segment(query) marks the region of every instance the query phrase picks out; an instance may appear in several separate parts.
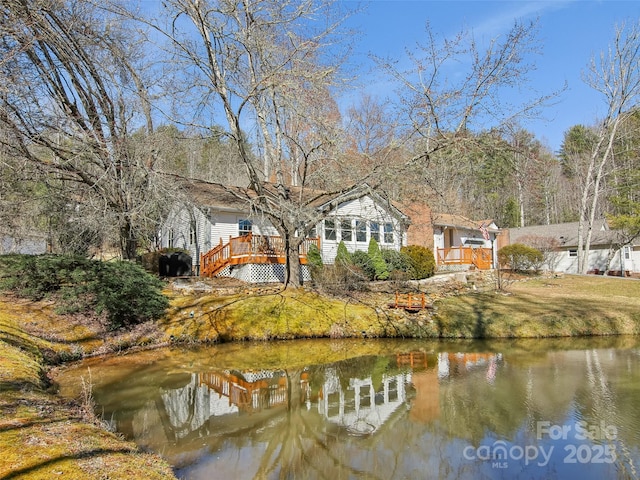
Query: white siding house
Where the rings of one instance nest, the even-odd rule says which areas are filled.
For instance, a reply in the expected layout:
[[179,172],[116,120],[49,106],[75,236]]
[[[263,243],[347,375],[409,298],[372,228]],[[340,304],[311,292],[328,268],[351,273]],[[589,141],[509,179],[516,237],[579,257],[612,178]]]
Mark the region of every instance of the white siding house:
[[[193,271],[197,275],[216,270],[214,276],[229,276],[252,282],[264,282],[283,281],[284,275],[283,258],[277,258],[281,242],[277,230],[251,201],[247,190],[196,180],[183,180],[186,199],[175,204],[159,231],[159,247],[164,248],[180,248],[188,251],[192,257]],[[406,242],[407,217],[380,195],[370,192],[359,199],[340,202],[340,197],[317,195],[311,206],[319,211],[328,211],[326,218],[317,224],[302,247],[301,262],[305,264],[307,247],[312,243],[319,247],[324,264],[333,264],[339,242],[343,240],[349,251],[367,250],[370,239],[375,238],[382,248],[399,250]],[[215,268],[210,268],[213,262],[228,254],[227,250],[244,251],[257,248],[262,251],[240,262],[217,263]],[[305,265],[301,265],[304,280],[310,279]]]
[[18,254],[39,255],[47,252],[47,242],[46,238],[32,235],[24,237],[10,236],[6,236],[0,237],[0,254],[5,254],[14,253]]
[[[508,229],[500,246],[508,244],[521,243],[539,248],[541,243],[546,246],[547,268],[552,271],[568,273],[578,273],[578,222],[535,226]],[[605,220],[597,220],[594,225],[588,261],[588,273],[631,276],[640,274],[640,246],[635,242],[626,243],[621,231],[611,230]]]
[[389,212],[389,205],[381,202],[372,196],[367,196],[362,198],[339,204],[316,230],[321,234],[321,250],[324,263],[332,264],[335,259],[339,242],[343,242],[350,253],[357,251],[367,251],[369,243],[372,238],[376,240],[382,249],[389,249],[398,250],[406,244],[406,218],[398,214],[394,215]]

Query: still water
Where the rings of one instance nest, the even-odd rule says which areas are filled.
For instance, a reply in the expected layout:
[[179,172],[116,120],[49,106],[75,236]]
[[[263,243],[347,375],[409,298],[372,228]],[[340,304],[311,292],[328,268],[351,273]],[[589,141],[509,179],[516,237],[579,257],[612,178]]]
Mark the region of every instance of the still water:
[[113,428],[142,447],[157,452],[173,465],[179,479],[241,479],[264,478],[313,479],[380,479],[577,478],[583,479],[637,478],[640,458],[640,337],[617,337],[613,338],[475,342],[324,340],[224,345],[194,349],[175,348],[86,361],[63,370],[57,378],[63,395],[78,396],[81,383],[91,383],[98,411]]

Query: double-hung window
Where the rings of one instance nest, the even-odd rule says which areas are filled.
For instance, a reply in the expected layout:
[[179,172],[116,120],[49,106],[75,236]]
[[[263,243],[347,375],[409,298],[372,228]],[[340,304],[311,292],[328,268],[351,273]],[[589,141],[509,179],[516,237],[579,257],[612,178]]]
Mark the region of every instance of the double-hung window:
[[244,236],[249,235],[252,231],[252,223],[250,220],[244,219],[240,219],[238,222],[238,230],[239,236]]
[[375,240],[378,243],[380,243],[380,224],[376,222],[371,222],[370,225],[370,238]]
[[393,224],[391,223],[385,223],[384,226],[384,243],[389,244],[393,244],[394,242]]
[[363,220],[356,220],[355,224],[356,234],[356,241],[359,242],[366,242],[367,240],[366,222]]
[[189,237],[190,241],[190,245],[195,245],[197,242],[197,225],[195,220],[191,220],[190,225],[190,233]]
[[340,224],[341,234],[341,240],[347,242],[351,242],[353,237],[352,226],[351,219],[343,219]]
[[336,220],[334,219],[325,219],[324,222],[324,239],[327,240],[334,241],[337,239],[336,232]]

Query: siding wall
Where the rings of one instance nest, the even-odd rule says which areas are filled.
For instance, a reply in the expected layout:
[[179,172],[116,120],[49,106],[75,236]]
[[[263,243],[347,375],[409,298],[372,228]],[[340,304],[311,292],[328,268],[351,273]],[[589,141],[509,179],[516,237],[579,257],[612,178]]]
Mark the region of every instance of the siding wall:
[[[173,230],[173,247],[184,249],[190,252],[193,266],[198,265],[200,254],[205,253],[221,242],[226,244],[231,237],[237,237],[239,233],[239,220],[248,219],[252,221],[252,231],[257,234],[266,235],[277,235],[276,229],[261,218],[252,217],[240,212],[222,212],[216,211],[208,213],[198,208],[182,206],[174,208],[168,217],[160,232],[160,246],[166,248],[170,246],[170,230]],[[197,242],[191,243],[191,221],[195,221]]]
[[[625,254],[625,249],[619,249],[615,251],[612,258],[609,258],[610,250],[607,246],[596,246],[591,248],[588,261],[588,271],[599,270],[600,272],[611,271],[628,271],[631,273],[640,273],[640,250],[635,247],[628,250],[629,258],[624,258]],[[574,274],[578,274],[578,265],[577,248],[573,247],[563,249],[553,254],[551,264],[546,267],[551,267],[554,271]],[[576,252],[576,254],[569,253]]]
[[[606,247],[593,247],[590,251],[588,262],[588,272],[597,269],[601,272],[606,270],[618,272],[622,270],[637,273],[640,265],[640,253],[635,249],[631,249],[630,254],[630,258],[623,258],[624,254],[624,249],[617,249],[609,262],[610,249]],[[566,249],[556,253],[556,258],[558,261],[554,270],[567,273],[578,273],[578,257],[570,255],[570,250],[578,251],[576,249]]]
[[[379,206],[368,196],[361,199],[342,203],[327,219],[335,219],[338,227],[335,240],[327,239],[327,233],[325,229],[325,221],[317,227],[317,231],[320,236],[323,262],[328,265],[334,263],[338,245],[343,237],[340,225],[341,220],[351,220],[352,232],[350,241],[344,241],[348,251],[352,253],[358,250],[367,251],[371,235],[370,226],[371,222],[377,222],[379,227],[390,222],[393,226],[393,243],[384,243],[384,234],[380,232],[379,248],[399,250],[401,246],[406,245],[406,235],[403,231],[399,222],[384,209]],[[360,241],[356,239],[356,220],[366,222],[366,241]]]

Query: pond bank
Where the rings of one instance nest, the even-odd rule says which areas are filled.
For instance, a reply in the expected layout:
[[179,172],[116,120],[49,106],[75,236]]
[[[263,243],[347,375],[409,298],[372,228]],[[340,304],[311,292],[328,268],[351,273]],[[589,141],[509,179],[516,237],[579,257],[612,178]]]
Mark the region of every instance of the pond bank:
[[116,434],[107,431],[92,411],[91,384],[88,378],[82,398],[75,402],[64,401],[51,391],[47,375],[47,359],[74,358],[84,339],[79,330],[67,337],[76,341],[69,343],[48,340],[27,332],[23,325],[34,320],[44,326],[47,318],[59,320],[48,306],[4,298],[0,303],[0,357],[2,361],[0,372],[0,479],[99,478],[156,479],[174,478],[171,467],[157,455],[140,452],[135,444],[124,440]]
[[[340,338],[366,337],[371,338],[534,338],[601,335],[640,334],[640,280],[578,275],[502,278],[504,289],[496,292],[494,275],[485,271],[474,273],[442,275],[420,282],[372,284],[368,291],[356,291],[330,296],[306,289],[282,291],[276,287],[234,287],[214,288],[205,284],[173,283],[171,309],[159,325],[172,341],[196,342],[288,339],[321,337]],[[398,291],[400,302],[406,302],[409,293],[418,305],[424,295],[425,308],[406,309],[389,307],[396,302]]]
[[134,445],[105,430],[91,412],[90,379],[82,401],[67,404],[49,389],[47,374],[52,365],[90,355],[114,353],[177,342],[206,342],[248,339],[279,339],[319,337],[385,337],[457,338],[552,337],[588,335],[640,334],[640,280],[588,276],[541,277],[509,280],[506,291],[495,292],[492,278],[474,274],[464,277],[453,275],[418,284],[404,284],[403,291],[424,293],[433,307],[412,313],[390,307],[397,285],[385,284],[372,285],[373,292],[357,292],[337,298],[328,298],[310,290],[284,291],[270,287],[251,288],[237,285],[219,286],[215,289],[174,288],[170,292],[172,307],[164,319],[154,324],[140,325],[130,332],[110,333],[100,329],[90,318],[57,316],[52,305],[42,302],[29,302],[7,297],[0,299],[0,356],[3,360],[0,376],[0,449],[0,478],[173,478],[172,469],[157,456],[140,452]]

